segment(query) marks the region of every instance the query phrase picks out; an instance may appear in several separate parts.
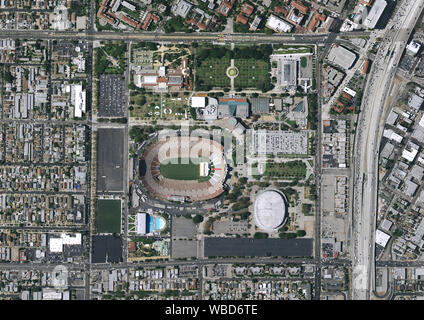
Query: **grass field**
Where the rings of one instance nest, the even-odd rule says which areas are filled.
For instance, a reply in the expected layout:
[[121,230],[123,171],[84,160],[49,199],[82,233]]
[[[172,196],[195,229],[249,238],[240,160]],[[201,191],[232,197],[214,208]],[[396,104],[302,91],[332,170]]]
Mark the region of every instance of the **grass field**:
[[120,233],[121,225],[121,200],[107,199],[101,199],[97,200],[96,207],[96,227],[98,233]]
[[300,160],[291,161],[282,163],[268,162],[266,165],[266,169],[262,176],[272,179],[305,179],[307,171],[305,163]]
[[[162,99],[161,101],[160,95],[154,94],[145,94],[136,92],[130,98],[130,102],[132,109],[130,107],[130,116],[134,118],[144,118],[157,119],[161,118],[170,119],[182,119],[184,118],[186,106],[189,105],[189,98],[181,94],[175,97],[163,95]],[[161,102],[162,104],[162,110],[161,107]]]
[[[195,164],[191,162],[189,158],[179,158],[177,164],[172,163],[174,159],[170,159],[169,162],[160,165],[160,172],[162,176],[169,179],[182,180],[196,180],[200,178],[200,173],[199,164]],[[187,164],[182,164],[183,160],[185,162],[190,162]]]
[[313,47],[308,46],[304,46],[286,45],[281,45],[277,47],[274,53],[283,54],[303,53],[312,53],[313,51]]
[[239,71],[239,75],[235,78],[234,82],[235,88],[261,88],[263,83],[269,82],[270,76],[269,71],[270,73],[269,63],[261,60],[249,59],[235,59],[235,65]]
[[[269,63],[261,60],[251,59],[235,59],[234,63],[238,70],[238,75],[234,81],[235,88],[262,88],[263,83],[269,82],[270,76],[269,72],[270,68]],[[224,58],[220,59],[210,58],[203,61],[201,65],[197,70],[196,76],[201,86],[211,87],[228,88],[231,82],[226,73],[227,68],[231,65],[230,59]]]
[[227,77],[226,72],[227,69],[230,65],[230,59],[226,58],[219,59],[213,58],[205,59],[198,68],[196,74],[197,79],[201,84],[205,86],[225,88],[230,87],[230,78]]

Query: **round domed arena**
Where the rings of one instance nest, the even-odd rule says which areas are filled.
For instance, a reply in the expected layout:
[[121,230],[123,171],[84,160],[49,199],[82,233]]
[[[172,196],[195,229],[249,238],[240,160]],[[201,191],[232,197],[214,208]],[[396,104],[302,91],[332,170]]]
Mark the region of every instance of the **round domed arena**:
[[265,231],[270,232],[276,232],[284,224],[287,215],[287,211],[286,198],[284,194],[276,190],[267,190],[262,192],[257,195],[254,204],[254,220],[257,227]]

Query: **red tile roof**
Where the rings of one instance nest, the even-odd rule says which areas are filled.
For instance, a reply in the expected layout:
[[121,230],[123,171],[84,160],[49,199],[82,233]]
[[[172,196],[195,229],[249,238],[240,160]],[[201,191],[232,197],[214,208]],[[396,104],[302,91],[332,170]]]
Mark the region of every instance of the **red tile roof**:
[[247,102],[247,99],[245,98],[218,98],[219,102],[228,102],[232,101],[237,102]]
[[369,60],[367,59],[364,64],[362,74],[365,75],[368,71],[369,64]]
[[298,10],[303,14],[307,14],[307,13],[309,10],[309,8],[304,5],[303,4],[296,1],[292,1],[291,5]]
[[326,16],[317,12],[315,12],[308,25],[308,30],[312,31],[316,31],[315,30],[318,25],[319,21],[325,22]]
[[207,26],[203,23],[199,22],[198,24],[197,22],[197,25],[200,29],[205,30],[207,29]]
[[280,6],[275,6],[274,11],[274,13],[282,13],[285,18],[288,14],[288,11],[283,8],[279,7]]
[[137,21],[124,15],[122,15],[121,20],[134,27],[138,29],[141,27],[141,24]]
[[351,96],[345,92],[342,92],[342,96],[347,99],[350,100],[352,99],[352,96]]
[[143,30],[147,30],[152,20],[156,21],[157,22],[158,22],[160,18],[154,14],[153,13],[149,13],[142,27]]
[[[228,16],[230,10],[232,9],[235,2],[235,0],[222,0],[222,2],[218,9],[216,10],[220,13],[225,16]],[[227,9],[226,11],[224,8],[224,6]]]
[[241,9],[241,12],[248,16],[248,17],[252,14],[254,10],[254,6],[252,6],[252,5],[248,3],[244,3]]
[[237,17],[236,19],[236,23],[238,23],[247,24],[248,20],[248,18],[246,17],[240,12]]

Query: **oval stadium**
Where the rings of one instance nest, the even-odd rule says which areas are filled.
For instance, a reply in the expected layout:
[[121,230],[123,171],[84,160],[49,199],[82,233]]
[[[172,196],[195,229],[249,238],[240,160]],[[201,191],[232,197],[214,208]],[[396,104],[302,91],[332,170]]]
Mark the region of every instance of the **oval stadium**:
[[141,171],[141,179],[144,186],[152,196],[167,200],[180,202],[189,201],[200,201],[212,199],[218,196],[224,192],[223,186],[227,173],[226,162],[224,156],[224,149],[222,145],[215,141],[208,139],[196,137],[172,137],[152,143],[145,151],[141,160],[144,168]]
[[254,220],[257,227],[265,231],[272,232],[276,232],[282,226],[286,219],[287,214],[287,210],[286,199],[284,194],[276,190],[267,190],[262,192],[257,195],[254,204]]

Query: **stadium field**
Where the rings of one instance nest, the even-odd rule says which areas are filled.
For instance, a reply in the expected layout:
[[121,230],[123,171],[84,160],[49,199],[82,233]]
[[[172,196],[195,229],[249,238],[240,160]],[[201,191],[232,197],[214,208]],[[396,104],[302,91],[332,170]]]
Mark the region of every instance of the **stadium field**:
[[191,162],[189,158],[179,158],[178,160],[174,159],[170,159],[165,162],[167,163],[160,163],[160,172],[162,176],[169,179],[182,180],[196,180],[200,178],[200,168],[198,163]]
[[121,233],[121,200],[109,199],[98,199],[96,205],[96,228],[98,233]]

